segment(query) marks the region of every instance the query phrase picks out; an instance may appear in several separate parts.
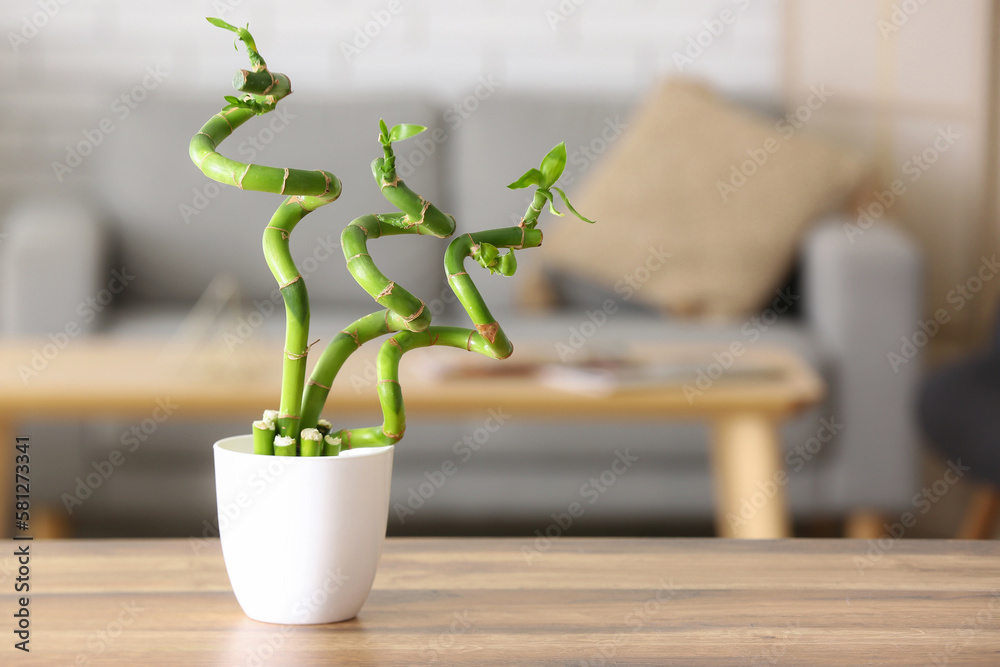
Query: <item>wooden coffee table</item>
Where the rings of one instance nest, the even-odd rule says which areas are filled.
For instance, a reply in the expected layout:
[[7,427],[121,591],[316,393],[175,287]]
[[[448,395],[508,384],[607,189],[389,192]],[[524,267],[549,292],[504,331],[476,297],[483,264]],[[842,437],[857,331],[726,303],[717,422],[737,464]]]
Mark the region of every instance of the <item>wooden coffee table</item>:
[[[552,344],[522,344],[511,361],[480,360],[484,373],[434,381],[417,375],[408,356],[400,368],[408,417],[456,417],[481,414],[484,409],[499,405],[523,417],[587,420],[616,419],[706,419],[713,425],[712,456],[717,497],[716,522],[720,535],[765,539],[791,535],[778,428],[780,421],[823,399],[824,385],[812,368],[792,351],[771,347],[746,347],[734,360],[732,369],[752,369],[749,373],[732,372],[700,385],[674,380],[638,389],[624,389],[602,398],[544,387],[531,373],[488,374],[488,370],[555,359]],[[26,418],[111,416],[144,419],[167,401],[173,413],[183,418],[258,418],[261,408],[277,405],[281,360],[275,346],[247,341],[230,350],[222,346],[196,350],[152,341],[95,339],[73,339],[49,358],[35,356],[48,341],[0,341],[0,434],[6,450],[0,457],[0,502],[9,507],[13,492],[13,443],[19,423]],[[329,398],[340,410],[375,417],[380,413],[374,389],[373,363],[362,351],[347,363]],[[666,345],[637,348],[645,360],[697,367],[714,376],[727,350],[718,347]],[[749,516],[740,516],[740,509],[763,488],[769,489],[766,500]],[[0,534],[11,534],[11,512],[0,512]],[[726,519],[738,515],[738,526]]]

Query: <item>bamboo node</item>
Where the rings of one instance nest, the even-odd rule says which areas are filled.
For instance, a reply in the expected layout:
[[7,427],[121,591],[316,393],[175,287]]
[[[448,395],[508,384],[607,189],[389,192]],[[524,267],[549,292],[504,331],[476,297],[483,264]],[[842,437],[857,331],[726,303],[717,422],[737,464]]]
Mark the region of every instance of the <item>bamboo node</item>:
[[316,345],[320,339],[318,339],[310,344],[306,346],[305,351],[300,354],[293,353],[286,349],[285,347],[284,351],[287,358],[291,360],[295,360],[302,359],[307,357],[312,346]]
[[293,284],[301,279],[302,277],[300,274],[290,280],[282,284],[279,283],[279,289],[283,289]]
[[357,348],[360,348],[362,344],[360,341],[359,336],[357,330],[351,331],[343,330],[338,333],[344,334],[352,338]]
[[375,298],[376,301],[381,298],[391,295],[396,284],[392,281],[390,281],[387,285]]
[[206,160],[213,155],[219,154],[215,151],[205,152],[198,164],[199,169],[203,171],[203,165]]
[[202,131],[199,131],[198,134],[207,137],[212,143],[213,151],[216,149],[217,145],[215,142],[214,138],[210,135]]
[[244,188],[242,181],[244,180],[253,164],[249,163],[246,167],[246,169],[240,178],[236,180],[236,184],[239,188],[239,189],[243,190]]
[[281,189],[279,194],[284,194],[286,186],[290,171],[290,169],[286,167],[284,170],[284,174]]
[[310,379],[307,383],[308,385],[312,385],[317,386],[328,391],[332,388],[328,386],[326,386],[312,379]]
[[223,119],[229,127],[230,133],[235,130],[234,129],[231,123],[228,119],[224,113],[221,112],[216,114],[215,115]]
[[267,71],[271,79],[271,83],[263,92],[264,95],[267,95],[278,82],[278,79],[269,71]]
[[419,317],[423,312],[425,308],[425,303],[420,299],[420,306],[418,310],[414,313],[408,317],[404,317],[403,320],[408,323]]

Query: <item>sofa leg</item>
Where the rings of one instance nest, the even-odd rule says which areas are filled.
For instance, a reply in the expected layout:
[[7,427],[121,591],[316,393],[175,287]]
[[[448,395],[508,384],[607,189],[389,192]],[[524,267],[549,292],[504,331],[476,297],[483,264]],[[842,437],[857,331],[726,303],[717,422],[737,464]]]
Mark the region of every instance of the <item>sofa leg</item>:
[[961,539],[988,539],[992,536],[1000,509],[1000,490],[991,485],[982,485],[975,489],[971,500],[961,523],[956,538]]
[[858,510],[850,513],[846,520],[844,530],[845,537],[849,539],[878,539],[884,532],[885,516],[880,512],[868,510]]

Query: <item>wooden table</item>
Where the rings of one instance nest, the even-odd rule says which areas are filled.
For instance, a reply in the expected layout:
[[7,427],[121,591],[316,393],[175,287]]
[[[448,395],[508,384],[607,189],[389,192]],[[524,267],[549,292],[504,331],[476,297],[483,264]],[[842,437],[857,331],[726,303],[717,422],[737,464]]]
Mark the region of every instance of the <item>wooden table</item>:
[[[481,415],[485,409],[499,406],[521,418],[622,419],[707,419],[714,425],[713,460],[715,466],[717,527],[721,535],[740,537],[780,537],[790,535],[790,521],[781,477],[784,473],[777,429],[780,420],[820,401],[825,386],[808,364],[786,349],[742,345],[738,355],[719,347],[666,345],[636,348],[646,359],[675,362],[704,370],[707,381],[697,385],[678,381],[640,390],[625,390],[600,398],[551,389],[520,373],[431,381],[416,374],[409,354],[400,369],[408,417]],[[46,341],[0,341],[0,442],[12,443],[17,423],[27,417],[107,415],[140,419],[154,415],[160,400],[176,406],[171,413],[184,418],[257,418],[264,407],[277,407],[281,365],[280,352],[250,340],[229,349],[221,347],[196,350],[169,347],[149,341],[79,340],[31,365]],[[361,351],[346,363],[329,399],[341,413],[380,415],[374,387],[374,364],[365,351]],[[474,369],[499,369],[555,357],[552,344],[519,345],[514,357],[504,363],[468,354]],[[0,456],[0,502],[8,503],[11,456]],[[763,370],[759,375],[714,378],[729,354],[733,358],[730,368]],[[773,489],[762,506],[755,502],[752,514],[740,512],[763,488]],[[9,513],[1,512],[0,535],[10,535]],[[444,356],[463,352],[434,350]]]
[[[700,539],[558,539],[542,550],[534,542],[511,539],[393,539],[387,540],[372,594],[358,618],[332,626],[286,626],[262,624],[244,617],[230,589],[218,542],[186,540],[35,541],[31,544],[30,657],[11,648],[12,609],[16,608],[10,578],[0,584],[7,639],[0,651],[0,665],[289,665],[617,665],[1000,665],[1000,545],[996,542],[922,541],[789,540],[751,541]],[[15,565],[8,554],[2,562],[5,574]]]

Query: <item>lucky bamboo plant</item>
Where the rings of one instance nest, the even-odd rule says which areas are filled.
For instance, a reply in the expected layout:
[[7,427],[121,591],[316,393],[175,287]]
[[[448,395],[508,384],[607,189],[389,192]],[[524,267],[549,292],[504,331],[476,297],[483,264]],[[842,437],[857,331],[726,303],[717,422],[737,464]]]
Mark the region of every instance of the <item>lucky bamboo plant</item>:
[[[555,192],[577,218],[592,222],[575,211],[562,189],[554,186],[566,166],[566,146],[561,142],[544,157],[539,168],[531,169],[507,187],[514,189],[536,187],[531,203],[517,226],[463,234],[450,243],[443,262],[448,282],[476,328],[431,325],[432,316],[423,301],[384,275],[368,254],[367,243],[387,235],[409,234],[448,237],[455,232],[456,220],[407,187],[396,173],[393,143],[415,136],[427,128],[403,123],[390,128],[380,120],[378,139],[384,154],[372,162],[372,172],[382,196],[400,212],[364,215],[349,223],[340,237],[348,270],[361,287],[383,308],[354,322],[332,337],[306,382],[310,309],[305,282],[290,253],[289,238],[296,225],[308,214],[340,197],[341,182],[332,172],[270,167],[233,161],[216,151],[219,145],[250,118],[273,111],[280,100],[292,92],[288,76],[270,72],[249,31],[211,17],[208,22],[235,33],[248,52],[251,70],[239,70],[232,85],[244,96],[225,96],[226,106],[208,120],[190,142],[190,158],[208,178],[240,188],[287,195],[263,231],[263,252],[285,302],[286,326],[279,410],[266,410],[262,419],[252,424],[255,454],[287,456],[335,456],[343,449],[396,444],[405,432],[405,410],[397,372],[404,352],[439,344],[506,360],[514,348],[465,269],[465,260],[471,257],[484,269],[510,277],[516,270],[515,250],[540,246],[543,236],[536,223],[546,201],[555,215]],[[348,357],[367,342],[391,334],[378,351],[376,388],[383,415],[382,425],[334,430],[329,421],[319,418],[335,378]]]

